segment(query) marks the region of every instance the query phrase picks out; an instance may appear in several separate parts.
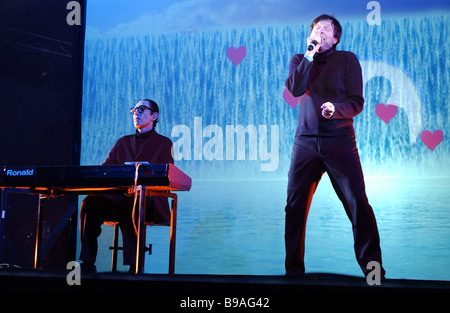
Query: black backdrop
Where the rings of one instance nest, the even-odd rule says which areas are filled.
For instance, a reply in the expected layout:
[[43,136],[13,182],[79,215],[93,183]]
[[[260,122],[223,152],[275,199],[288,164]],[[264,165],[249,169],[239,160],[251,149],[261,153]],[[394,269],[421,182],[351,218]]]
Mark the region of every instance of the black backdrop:
[[[0,165],[79,165],[81,134],[81,105],[85,17],[85,0],[79,0],[81,25],[68,25],[66,19],[71,10],[66,8],[69,0],[9,0],[0,2]],[[33,250],[36,227],[36,197],[3,191],[2,198],[4,209],[3,231],[4,235],[0,263],[16,264],[22,267],[32,267]],[[77,213],[77,197],[62,197],[45,201],[42,225],[43,251],[49,251],[41,266],[53,269],[64,268],[68,261],[75,260]]]

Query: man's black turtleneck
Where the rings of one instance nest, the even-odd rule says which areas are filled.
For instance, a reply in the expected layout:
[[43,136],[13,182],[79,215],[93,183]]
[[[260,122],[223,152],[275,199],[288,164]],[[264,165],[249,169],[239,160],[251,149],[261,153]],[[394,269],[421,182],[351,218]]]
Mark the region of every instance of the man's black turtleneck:
[[172,143],[170,139],[157,133],[153,128],[152,130],[142,133],[140,133],[137,129],[135,134],[125,136],[120,138],[113,147],[103,165],[117,165],[124,164],[124,162],[133,162],[146,161],[152,164],[160,164],[175,163],[171,153]]
[[[302,54],[295,54],[291,59],[288,77],[285,84],[288,91],[295,97],[299,97],[298,125],[295,136],[303,135],[314,136],[336,136],[347,135],[354,136],[353,117],[361,112],[364,104],[361,67],[355,54],[347,51],[340,51],[331,48],[324,52],[315,54],[312,63]],[[327,119],[322,116],[320,106],[326,102],[331,102],[335,107],[335,113],[331,119]]]
[[[145,161],[151,164],[160,164],[175,163],[172,154],[172,141],[167,137],[160,135],[153,129],[143,133],[141,133],[137,130],[134,134],[124,136],[117,140],[106,159],[102,165],[121,165],[127,162],[143,162]],[[154,197],[153,201],[155,209],[152,213],[152,220],[158,222],[166,221],[170,220],[170,211],[167,199],[168,198]]]

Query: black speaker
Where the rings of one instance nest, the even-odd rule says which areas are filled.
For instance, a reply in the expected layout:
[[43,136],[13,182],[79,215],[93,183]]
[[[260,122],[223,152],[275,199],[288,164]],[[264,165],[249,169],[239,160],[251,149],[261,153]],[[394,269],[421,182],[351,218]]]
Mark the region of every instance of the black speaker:
[[34,249],[36,240],[37,220],[37,210],[39,202],[39,196],[35,195],[30,195],[24,192],[16,191],[9,189],[2,190],[1,205],[2,210],[0,224],[0,263],[2,267],[8,267],[33,268],[34,262]]
[[[1,197],[0,238],[0,263],[2,268],[25,269],[33,269],[36,265],[37,269],[64,270],[68,262],[75,260],[76,247],[77,203],[77,198],[72,196],[55,198],[41,199],[39,195],[31,194],[24,190],[7,188],[2,190]],[[37,259],[35,260],[36,244],[37,246]],[[37,243],[37,236],[40,236]]]

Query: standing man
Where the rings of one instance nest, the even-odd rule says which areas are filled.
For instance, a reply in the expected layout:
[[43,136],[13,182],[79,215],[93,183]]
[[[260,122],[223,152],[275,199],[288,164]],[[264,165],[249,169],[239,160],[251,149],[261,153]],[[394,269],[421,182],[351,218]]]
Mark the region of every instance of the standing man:
[[[82,203],[80,215],[81,235],[81,245],[80,260],[82,260],[82,270],[86,272],[96,272],[95,264],[97,252],[97,239],[101,232],[101,226],[104,221],[118,221],[122,232],[123,244],[123,257],[124,265],[130,265],[130,272],[135,270],[137,238],[134,227],[132,215],[134,198],[130,196],[110,194],[108,195],[91,195],[86,197]],[[103,165],[120,165],[126,162],[141,162],[146,161],[151,164],[165,164],[174,162],[172,154],[172,143],[170,139],[157,133],[155,129],[159,115],[159,107],[155,101],[147,99],[142,99],[129,111],[133,116],[134,125],[136,129],[135,134],[125,136],[119,139],[110,152]],[[170,220],[170,210],[167,198],[151,197],[147,199],[146,220],[151,220],[155,222],[164,222]]]
[[366,268],[369,262],[376,261],[380,264],[382,278],[385,272],[381,265],[381,251],[378,231],[374,214],[366,196],[364,180],[356,143],[352,119],[363,110],[362,80],[361,67],[355,54],[345,51],[337,51],[336,47],[339,42],[342,32],[341,24],[333,17],[328,15],[321,15],[312,22],[310,29],[310,36],[306,39],[308,50],[305,54],[297,54],[292,57],[289,69],[289,75],[285,83],[287,90],[295,97],[299,97],[298,126],[296,131],[289,173],[285,222],[285,243],[286,253],[285,266],[287,275],[305,273],[304,257],[306,221],[313,195],[324,172],[328,173],[333,186],[352,224],[356,258],[365,276],[371,271]]

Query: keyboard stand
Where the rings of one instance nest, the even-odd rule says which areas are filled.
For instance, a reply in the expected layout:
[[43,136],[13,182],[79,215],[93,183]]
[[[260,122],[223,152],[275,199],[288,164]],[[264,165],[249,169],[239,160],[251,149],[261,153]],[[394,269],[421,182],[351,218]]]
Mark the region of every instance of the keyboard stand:
[[[165,186],[152,186],[138,185],[135,190],[134,186],[130,187],[125,192],[133,196],[135,192],[138,199],[138,215],[137,236],[136,263],[135,274],[143,273],[145,254],[145,219],[146,197],[161,197],[172,198],[170,228],[170,241],[169,274],[174,274],[175,262],[176,225],[177,217],[177,194],[173,193],[173,188]],[[36,236],[34,259],[34,268],[38,269],[41,261],[40,258],[41,251],[40,247],[41,235],[41,228],[43,208],[43,200],[50,197],[69,195],[75,195],[102,193],[117,193],[117,189],[111,188],[105,190],[104,188],[84,188],[82,189],[69,189],[65,190],[59,189],[56,195],[52,190],[46,190],[46,193],[42,194],[37,190],[30,190],[30,193],[35,193],[39,194],[39,199],[37,219]],[[118,188],[123,191],[123,186]]]
[[146,238],[145,237],[145,219],[146,197],[161,197],[172,198],[170,226],[170,241],[169,264],[169,274],[174,274],[175,262],[176,227],[177,215],[177,195],[171,192],[155,191],[148,186],[138,185],[135,192],[134,187],[130,188],[129,194],[136,194],[139,198],[139,209],[137,237],[136,265],[135,272],[137,274],[142,273],[144,268],[145,242]]

